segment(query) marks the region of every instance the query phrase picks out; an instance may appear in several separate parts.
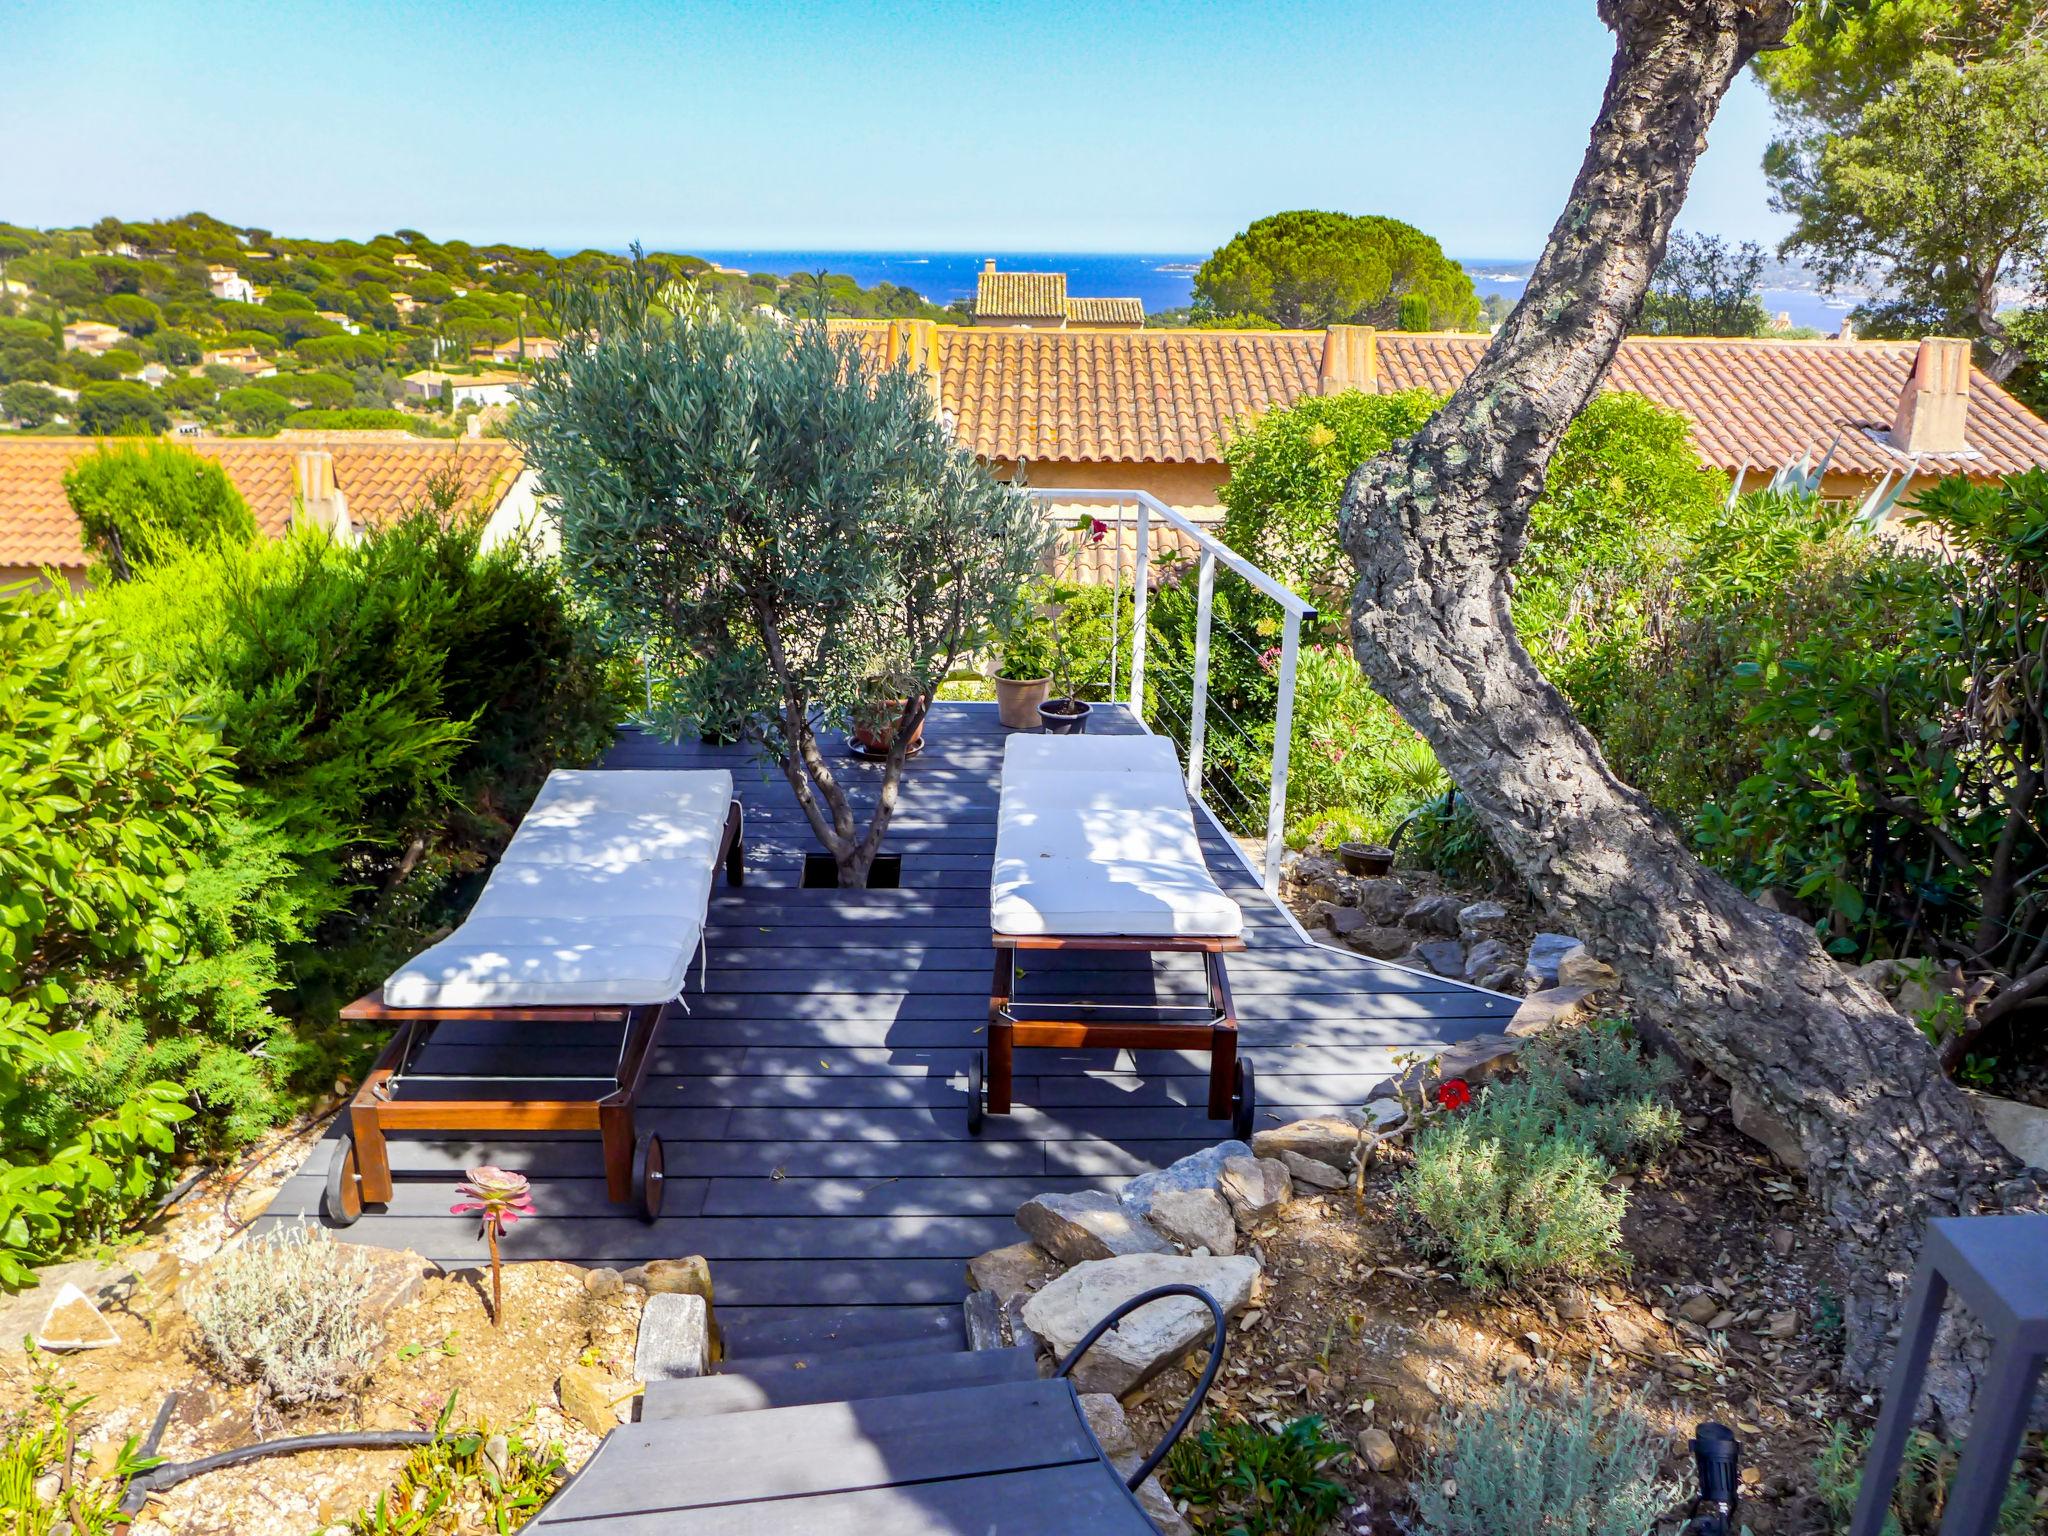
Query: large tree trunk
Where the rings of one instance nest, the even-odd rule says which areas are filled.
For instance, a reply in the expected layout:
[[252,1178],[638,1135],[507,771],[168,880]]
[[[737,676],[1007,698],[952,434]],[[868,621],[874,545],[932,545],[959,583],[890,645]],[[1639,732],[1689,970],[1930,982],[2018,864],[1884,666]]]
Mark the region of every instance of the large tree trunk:
[[[1700,865],[1639,792],[1620,782],[1517,639],[1509,617],[1508,576],[1525,543],[1528,515],[1563,431],[1597,388],[1655,269],[1720,97],[1751,55],[1783,34],[1793,0],[1601,0],[1618,49],[1582,170],[1524,296],[1471,376],[1420,434],[1354,473],[1342,505],[1342,537],[1359,575],[1350,615],[1354,651],[1373,683],[1425,737],[1507,858],[1548,908],[1619,967],[1643,1016],[1793,1132],[1810,1188],[1837,1229],[1853,1292],[1846,1305],[1848,1371],[1861,1382],[1879,1377],[1926,1216],[2039,1202],[2039,1186],[1990,1139],[1964,1097],[1939,1074],[1931,1047],[1877,993],[1841,973],[1803,925],[1759,907]],[[1962,1406],[1976,1374],[1977,1344],[1950,1331],[1929,1384],[1946,1414]]]

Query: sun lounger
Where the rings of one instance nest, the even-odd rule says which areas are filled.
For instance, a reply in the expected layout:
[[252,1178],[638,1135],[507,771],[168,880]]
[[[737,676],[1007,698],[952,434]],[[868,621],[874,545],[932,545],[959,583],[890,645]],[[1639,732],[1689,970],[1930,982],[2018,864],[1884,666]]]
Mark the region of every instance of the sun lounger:
[[[1006,742],[991,892],[991,926],[995,957],[987,1051],[970,1065],[970,1129],[979,1133],[983,1115],[1009,1112],[1015,1047],[1209,1050],[1211,1066],[1209,1115],[1232,1119],[1237,1135],[1249,1134],[1254,1104],[1252,1073],[1237,1055],[1236,1022],[1223,955],[1243,948],[1243,911],[1216,883],[1203,858],[1185,785],[1170,741],[1154,736],[1018,736]],[[1121,1001],[1027,1003],[1016,998],[1016,955],[1018,950],[1197,953],[1204,958],[1206,1006]]]
[[[584,770],[552,773],[461,926],[390,975],[383,987],[343,1009],[345,1020],[394,1023],[398,1029],[350,1104],[350,1135],[336,1147],[327,1185],[326,1215],[345,1226],[366,1204],[389,1201],[393,1189],[385,1136],[391,1130],[458,1132],[600,1131],[610,1199],[635,1202],[650,1221],[659,1213],[664,1177],[662,1144],[652,1132],[635,1135],[634,1110],[662,1006],[680,994],[701,941],[712,887],[721,864],[731,885],[744,878],[743,817],[726,771]],[[447,1022],[618,1027],[621,1048],[610,1078],[519,1077],[430,1074],[410,1070],[437,1026]],[[582,1082],[601,1090],[581,1100],[508,1095],[503,1086]],[[475,1097],[480,1088],[506,1096]]]

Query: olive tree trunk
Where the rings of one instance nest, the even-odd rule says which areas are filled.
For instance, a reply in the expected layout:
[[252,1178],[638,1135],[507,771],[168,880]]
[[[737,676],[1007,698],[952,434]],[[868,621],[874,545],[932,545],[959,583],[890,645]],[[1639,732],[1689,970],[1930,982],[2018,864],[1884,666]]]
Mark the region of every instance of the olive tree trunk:
[[[1779,1140],[1835,1228],[1852,1293],[1846,1300],[1847,1370],[1859,1382],[1880,1379],[1926,1217],[2040,1203],[2039,1186],[1990,1139],[1967,1100],[1939,1072],[1932,1048],[1876,992],[1841,973],[1802,924],[1762,909],[1700,864],[1639,792],[1622,782],[1518,641],[1509,616],[1509,580],[1551,457],[1567,425],[1595,392],[1656,267],[1721,95],[1754,52],[1783,35],[1794,0],[1600,0],[1618,45],[1599,116],[1569,199],[1521,300],[1472,374],[1422,432],[1354,473],[1339,515],[1343,542],[1359,574],[1349,616],[1355,655],[1377,689],[1424,735],[1501,850],[1543,905],[1617,966],[1643,1015],[1790,1133]],[[1965,1403],[1979,1366],[1980,1342],[1952,1328],[1944,1336],[1928,1386],[1946,1415]]]

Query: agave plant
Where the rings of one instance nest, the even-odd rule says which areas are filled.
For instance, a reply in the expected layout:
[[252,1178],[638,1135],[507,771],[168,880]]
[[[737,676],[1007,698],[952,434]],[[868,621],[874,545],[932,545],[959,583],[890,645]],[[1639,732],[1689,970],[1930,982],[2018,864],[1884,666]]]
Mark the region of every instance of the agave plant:
[[451,1207],[451,1214],[478,1213],[490,1256],[492,1288],[492,1319],[494,1327],[501,1327],[503,1316],[501,1278],[500,1235],[518,1219],[536,1214],[528,1180],[524,1175],[487,1165],[467,1170],[467,1180],[456,1187],[461,1199]]

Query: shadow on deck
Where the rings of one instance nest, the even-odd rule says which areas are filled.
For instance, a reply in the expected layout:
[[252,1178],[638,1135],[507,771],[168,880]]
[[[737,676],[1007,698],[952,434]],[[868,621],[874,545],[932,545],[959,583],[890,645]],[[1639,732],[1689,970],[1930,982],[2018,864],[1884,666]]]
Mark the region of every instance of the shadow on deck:
[[[712,1261],[729,1349],[736,1355],[918,1336],[957,1337],[967,1257],[1019,1238],[1011,1213],[1036,1192],[1108,1188],[1229,1135],[1227,1123],[1205,1117],[1206,1055],[1165,1052],[1019,1052],[1014,1115],[992,1118],[980,1139],[966,1132],[965,1065],[983,1041],[991,960],[986,906],[1004,732],[989,705],[939,705],[927,726],[927,750],[909,766],[886,848],[904,857],[901,889],[859,892],[799,888],[802,861],[816,843],[783,777],[741,749],[623,737],[607,767],[730,767],[746,810],[750,873],[743,889],[716,888],[708,917],[709,989],[693,967],[685,999],[665,1012],[639,1120],[664,1138],[670,1180],[663,1219],[651,1226],[606,1201],[597,1137],[392,1139],[396,1198],[346,1231],[348,1240],[412,1249],[452,1267],[480,1261],[475,1220],[448,1214],[462,1168],[489,1161],[530,1175],[539,1216],[511,1234],[507,1256],[619,1266],[700,1252]],[[1265,895],[1231,840],[1199,816],[1211,871],[1245,908],[1247,950],[1229,960],[1244,1055],[1258,1070],[1260,1126],[1359,1102],[1399,1053],[1501,1028],[1514,1005],[1498,995],[1314,943]],[[421,1064],[425,1070],[540,1076],[609,1072],[616,1043],[557,1026],[444,1026]],[[1019,990],[1058,984],[1062,961],[1094,995],[1160,1000],[1200,994],[1197,957],[1036,957]],[[262,1224],[318,1217],[333,1135],[281,1190]],[[880,769],[840,758],[860,804],[879,781]],[[1138,731],[1127,709],[1098,707],[1091,730]]]

